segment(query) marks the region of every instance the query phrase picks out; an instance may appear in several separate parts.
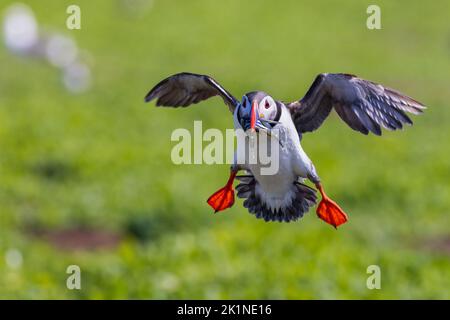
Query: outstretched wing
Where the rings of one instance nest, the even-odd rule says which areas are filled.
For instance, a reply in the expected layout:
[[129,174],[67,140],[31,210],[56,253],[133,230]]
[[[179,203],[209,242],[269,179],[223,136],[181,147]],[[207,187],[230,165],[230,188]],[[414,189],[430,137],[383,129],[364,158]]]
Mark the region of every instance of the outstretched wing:
[[376,83],[359,78],[353,75],[345,74],[319,74],[304,97],[299,101],[286,104],[290,111],[295,125],[299,133],[310,132],[318,129],[334,107],[337,113],[351,128],[366,135],[370,131],[377,135],[381,135],[381,126],[389,130],[401,129],[404,123],[413,124],[405,112],[416,114],[423,112],[424,106],[419,102],[399,92]]
[[145,100],[147,102],[157,99],[156,105],[159,106],[182,107],[186,107],[217,95],[221,96],[224,101],[228,106],[232,113],[238,104],[238,102],[235,97],[228,92],[213,79],[209,76],[183,72],[171,76],[161,81],[146,95]]

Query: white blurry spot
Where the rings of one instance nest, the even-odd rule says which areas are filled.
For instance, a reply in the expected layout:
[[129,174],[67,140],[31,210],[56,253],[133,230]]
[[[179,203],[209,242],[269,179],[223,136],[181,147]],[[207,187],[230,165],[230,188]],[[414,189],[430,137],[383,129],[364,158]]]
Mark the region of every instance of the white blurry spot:
[[23,54],[29,53],[38,40],[39,36],[37,23],[31,9],[25,5],[17,3],[7,8],[5,15],[3,26],[4,40],[7,47],[12,51]]
[[177,277],[174,275],[170,273],[164,273],[160,275],[159,280],[159,286],[162,290],[171,292],[176,290],[177,289],[179,285],[179,281]]
[[45,53],[48,60],[51,64],[57,67],[66,67],[70,65],[75,61],[77,57],[78,51],[76,44],[73,39],[60,35],[54,35],[49,38],[45,49]]
[[88,66],[79,62],[77,62],[70,65],[64,69],[63,82],[67,89],[73,93],[80,93],[85,91],[90,88],[91,80],[91,72]]
[[9,249],[5,254],[5,260],[7,265],[12,269],[19,269],[22,265],[23,260],[22,255],[20,251],[16,249]]

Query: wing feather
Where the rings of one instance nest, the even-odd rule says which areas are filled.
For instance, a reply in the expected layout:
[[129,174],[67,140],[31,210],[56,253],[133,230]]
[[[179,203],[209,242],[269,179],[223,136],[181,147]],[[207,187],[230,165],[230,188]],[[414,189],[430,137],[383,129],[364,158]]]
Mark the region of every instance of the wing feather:
[[406,113],[421,114],[425,108],[421,103],[393,89],[388,88],[376,83],[348,74],[320,74],[316,78],[306,94],[301,100],[286,104],[290,111],[294,122],[299,133],[310,132],[318,129],[334,108],[341,119],[354,130],[367,134],[371,132],[377,135],[382,135],[381,127],[390,130],[402,129],[404,124],[412,124],[411,120]]
[[229,108],[232,113],[238,104],[236,98],[227,91],[213,79],[207,75],[203,75],[183,72],[171,76],[161,81],[153,88],[149,92],[145,97],[145,101],[149,102],[156,99],[156,106],[183,107],[198,103],[214,96],[220,96]]

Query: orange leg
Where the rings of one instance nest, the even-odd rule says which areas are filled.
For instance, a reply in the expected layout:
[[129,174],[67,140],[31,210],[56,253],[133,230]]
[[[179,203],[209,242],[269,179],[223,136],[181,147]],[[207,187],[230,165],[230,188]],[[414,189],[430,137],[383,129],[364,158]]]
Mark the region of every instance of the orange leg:
[[321,194],[322,199],[317,208],[316,212],[319,218],[327,223],[332,225],[336,228],[342,224],[347,223],[348,218],[345,212],[332,200],[326,195],[320,182],[315,184]]
[[212,195],[208,198],[207,202],[215,211],[214,213],[224,210],[233,206],[235,200],[233,184],[237,171],[232,170],[228,181],[226,185],[222,188],[217,191]]

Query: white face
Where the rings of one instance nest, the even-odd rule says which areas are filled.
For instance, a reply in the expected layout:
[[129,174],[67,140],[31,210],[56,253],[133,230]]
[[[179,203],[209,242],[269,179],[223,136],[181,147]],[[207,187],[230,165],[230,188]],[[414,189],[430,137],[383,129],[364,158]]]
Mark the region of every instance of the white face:
[[272,97],[268,96],[264,96],[260,101],[256,100],[250,101],[248,97],[244,95],[238,109],[238,116],[239,122],[241,126],[244,130],[248,130],[251,126],[252,120],[252,103],[254,104],[255,110],[255,120],[254,125],[256,129],[272,129],[273,126],[274,125],[266,121],[275,121],[278,113],[278,107],[276,103]]
[[268,120],[274,120],[277,114],[277,106],[275,102],[272,97],[268,96],[265,96],[261,101],[258,106],[258,115],[259,119]]
[[[276,103],[272,97],[266,96],[259,103],[256,111],[259,119],[270,120],[274,120],[277,114],[277,107]],[[243,96],[239,112],[241,117],[250,117],[251,111],[251,101],[249,101],[247,96]]]

